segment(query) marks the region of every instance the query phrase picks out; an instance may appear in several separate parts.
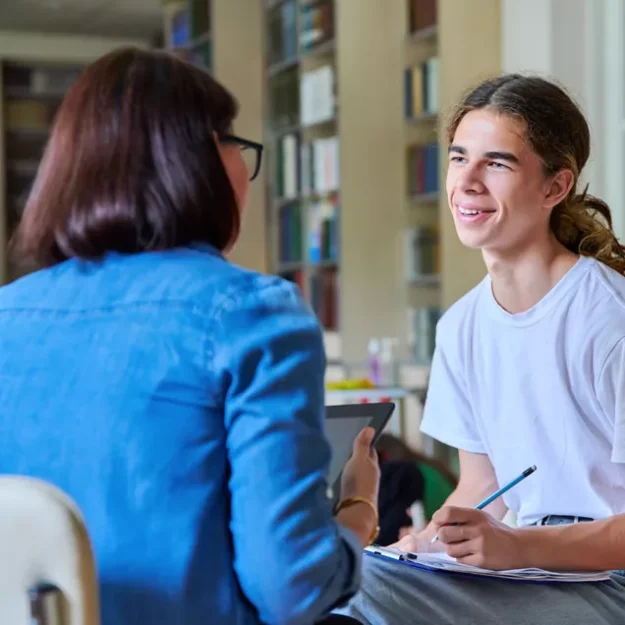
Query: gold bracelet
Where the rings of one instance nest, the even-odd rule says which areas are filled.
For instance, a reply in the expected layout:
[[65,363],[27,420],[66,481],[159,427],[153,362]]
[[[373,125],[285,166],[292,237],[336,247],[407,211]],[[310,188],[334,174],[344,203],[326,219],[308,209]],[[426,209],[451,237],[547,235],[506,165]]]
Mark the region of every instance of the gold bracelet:
[[335,516],[342,510],[358,503],[363,503],[369,506],[373,512],[375,517],[375,528],[370,536],[368,545],[372,545],[378,535],[380,530],[379,523],[379,517],[376,505],[370,500],[364,497],[350,497],[339,501],[334,510],[334,514]]

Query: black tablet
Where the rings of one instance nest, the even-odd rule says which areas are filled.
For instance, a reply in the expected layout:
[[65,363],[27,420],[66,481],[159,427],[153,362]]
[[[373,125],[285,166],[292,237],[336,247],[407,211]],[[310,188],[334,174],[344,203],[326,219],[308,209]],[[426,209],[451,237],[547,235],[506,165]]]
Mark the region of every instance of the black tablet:
[[370,403],[326,406],[326,434],[331,446],[332,456],[328,478],[328,483],[331,490],[330,496],[335,502],[340,494],[340,482],[343,469],[352,454],[353,442],[361,430],[365,427],[370,426],[375,430],[374,445],[388,422],[395,408],[395,404],[391,402]]

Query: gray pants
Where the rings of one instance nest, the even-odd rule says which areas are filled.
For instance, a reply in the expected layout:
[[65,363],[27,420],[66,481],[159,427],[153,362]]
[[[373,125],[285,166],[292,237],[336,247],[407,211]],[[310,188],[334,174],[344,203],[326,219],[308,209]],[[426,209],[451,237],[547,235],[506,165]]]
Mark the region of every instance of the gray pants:
[[366,555],[363,555],[363,575],[361,589],[348,605],[335,612],[351,616],[368,625],[625,625],[625,576],[615,574],[610,581],[595,583],[575,583],[543,584],[464,577],[425,571]]

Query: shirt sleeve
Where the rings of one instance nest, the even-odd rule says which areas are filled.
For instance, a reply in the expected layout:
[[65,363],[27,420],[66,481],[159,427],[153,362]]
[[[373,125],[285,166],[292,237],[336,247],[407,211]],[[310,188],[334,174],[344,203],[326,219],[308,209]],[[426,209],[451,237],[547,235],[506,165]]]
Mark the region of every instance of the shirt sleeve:
[[359,586],[362,547],[356,535],[335,522],[327,492],[327,477],[331,451],[325,435],[324,349],[321,328],[295,286],[278,278],[262,277],[261,283],[229,299],[219,315],[221,355],[218,359],[224,378],[225,425],[227,434],[227,451],[230,464],[231,522],[235,570],[242,589],[257,611],[262,622],[277,624],[313,622],[352,596]]
[[478,431],[466,388],[466,383],[458,347],[452,344],[453,335],[447,336],[443,317],[437,326],[436,345],[432,363],[421,429],[423,433],[452,447],[474,453],[488,453]]
[[611,350],[601,370],[597,380],[597,397],[613,429],[611,461],[617,463],[625,463],[625,338],[622,338]]

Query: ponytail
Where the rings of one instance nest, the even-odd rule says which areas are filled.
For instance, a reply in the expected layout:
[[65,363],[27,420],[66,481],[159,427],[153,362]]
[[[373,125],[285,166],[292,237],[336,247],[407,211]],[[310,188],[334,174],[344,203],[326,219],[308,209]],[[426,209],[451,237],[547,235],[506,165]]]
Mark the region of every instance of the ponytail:
[[605,264],[619,273],[625,276],[625,247],[620,244],[613,231],[611,212],[607,204],[594,196],[587,195],[587,186],[583,193],[571,196],[553,210],[551,216],[551,228],[557,240],[569,250],[576,254],[592,257]]

